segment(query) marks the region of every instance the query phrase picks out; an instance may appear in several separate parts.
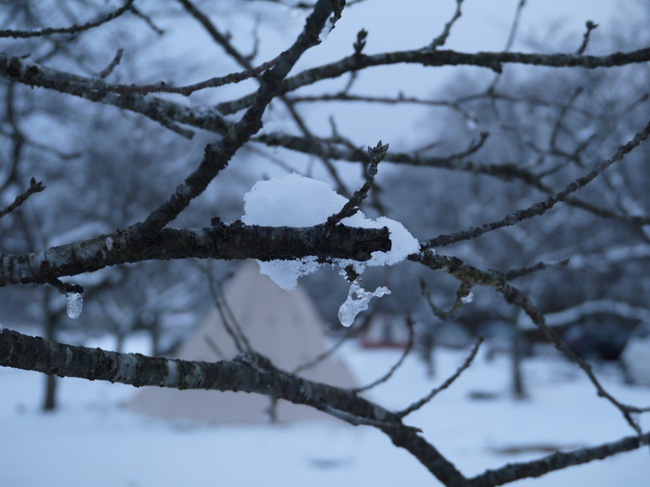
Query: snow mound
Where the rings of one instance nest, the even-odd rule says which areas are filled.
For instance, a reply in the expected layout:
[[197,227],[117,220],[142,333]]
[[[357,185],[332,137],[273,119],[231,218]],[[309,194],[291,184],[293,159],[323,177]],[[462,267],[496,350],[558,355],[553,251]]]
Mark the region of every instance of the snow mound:
[[[242,220],[246,225],[307,227],[325,223],[328,217],[340,211],[347,202],[346,198],[338,194],[326,183],[294,173],[266,181],[257,182],[244,198],[244,213]],[[386,226],[389,230],[392,247],[389,252],[374,252],[370,260],[363,262],[339,259],[335,262],[341,267],[352,265],[360,276],[367,266],[394,265],[402,261],[409,255],[419,251],[419,243],[401,223],[384,217],[371,220],[360,211],[353,216],[343,219],[341,223],[348,226],[364,228],[381,228]],[[316,272],[321,266],[313,256],[297,260],[280,260],[268,262],[259,262],[260,272],[268,276],[279,286],[286,290],[295,289],[299,277]],[[373,293],[361,294],[367,292],[360,288],[358,278],[353,284],[349,298],[344,304],[345,310],[343,324],[349,327],[357,313],[366,308],[371,297],[390,293],[386,288],[380,288]],[[363,295],[365,299],[352,299],[352,294]]]

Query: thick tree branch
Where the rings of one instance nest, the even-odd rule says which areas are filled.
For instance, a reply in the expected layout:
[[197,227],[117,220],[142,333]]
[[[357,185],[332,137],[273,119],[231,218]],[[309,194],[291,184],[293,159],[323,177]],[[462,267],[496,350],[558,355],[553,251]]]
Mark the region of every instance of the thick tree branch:
[[164,229],[144,246],[132,245],[134,229],[121,230],[109,235],[101,235],[87,240],[59,246],[35,253],[0,256],[0,286],[22,283],[47,283],[58,277],[96,271],[104,267],[147,260],[159,260],[192,258],[237,259],[253,258],[263,260],[294,259],[309,256],[316,256],[325,260],[337,258],[367,261],[375,251],[388,251],[391,247],[388,228],[370,229],[346,227],[342,225],[331,226],[323,224],[308,228],[246,226],[237,222],[231,225],[220,225],[199,229]]
[[277,369],[265,357],[255,354],[241,354],[233,360],[210,363],[147,357],[140,354],[127,354],[56,343],[37,337],[32,337],[4,328],[0,333],[0,366],[7,366],[66,377],[76,377],[91,380],[103,380],[137,386],[154,386],[181,389],[198,389],[258,393],[309,406],[333,415],[354,425],[367,424],[380,428],[395,444],[409,451],[445,485],[464,485],[465,479],[460,472],[433,447],[417,434],[418,430],[404,425],[395,415],[378,405],[360,397],[355,392],[303,379]]
[[189,107],[157,97],[140,95],[135,93],[121,94],[104,89],[105,83],[100,78],[94,79],[57,70],[13,56],[0,52],[0,76],[12,81],[16,81],[33,87],[38,86],[85,99],[94,102],[113,106],[141,114],[159,123],[165,127],[190,139],[193,133],[179,126],[178,123],[193,125],[222,134],[226,132],[233,124],[223,119],[223,115],[215,109],[210,107]]
[[419,429],[403,425],[399,417],[378,405],[358,396],[355,392],[306,380],[277,369],[265,357],[255,354],[241,354],[233,360],[210,363],[148,357],[140,354],[127,354],[56,343],[37,337],[32,337],[7,329],[0,329],[0,365],[61,376],[115,382],[137,386],[154,386],[181,389],[198,389],[258,393],[313,407],[355,425],[365,424],[379,428],[399,447],[406,449],[445,485],[489,487],[528,477],[537,477],[552,471],[608,457],[618,453],[635,449],[650,442],[650,434],[624,438],[618,441],[569,453],[557,453],[541,459],[523,463],[506,465],[468,480],[428,442],[418,434]]
[[323,411],[327,405],[358,416],[383,422],[399,424],[390,412],[372,404],[349,391],[332,386],[305,380],[297,376],[288,374],[276,368],[264,357],[257,354],[241,354],[231,361],[202,362],[152,357],[56,343],[37,337],[29,336],[3,328],[0,332],[0,365],[68,377],[75,377],[90,380],[103,380],[137,386],[153,386],[180,389],[197,389],[257,393],[285,399],[296,404],[305,404]]
[[[233,124],[224,119],[222,113],[212,107],[189,107],[156,97],[137,94],[119,94],[99,88],[96,80],[55,70],[15,57],[0,53],[0,76],[33,86],[39,86],[139,113],[186,137],[193,137],[192,132],[177,124],[180,123],[222,134],[226,133]],[[536,175],[511,163],[497,164],[478,163],[466,158],[481,148],[486,138],[484,133],[478,142],[472,144],[463,152],[446,156],[425,156],[414,153],[392,152],[387,155],[386,162],[463,171],[486,175],[508,180],[519,179],[543,191],[551,193],[550,189],[543,185]],[[326,158],[354,162],[368,162],[368,157],[365,151],[311,137],[301,137],[278,133],[268,133],[250,138],[270,146],[278,146],[303,153],[322,156]],[[565,202],[599,215],[624,221],[636,226],[646,224],[647,217],[621,215],[595,206],[569,196]]]
[[[239,52],[228,37],[222,33],[210,19],[189,0],[178,0],[186,9],[204,28],[216,43],[222,47],[228,55],[234,59],[238,64],[247,70],[253,69],[250,59]],[[306,139],[313,139],[314,137],[307,125],[296,109],[292,101],[284,95],[280,95],[279,98],[286,107],[297,127]],[[348,197],[348,192],[343,182],[340,178],[335,168],[322,152],[315,153],[321,160],[333,179],[336,181],[339,193]],[[340,16],[340,12],[335,12],[329,21],[333,27],[335,22]]]

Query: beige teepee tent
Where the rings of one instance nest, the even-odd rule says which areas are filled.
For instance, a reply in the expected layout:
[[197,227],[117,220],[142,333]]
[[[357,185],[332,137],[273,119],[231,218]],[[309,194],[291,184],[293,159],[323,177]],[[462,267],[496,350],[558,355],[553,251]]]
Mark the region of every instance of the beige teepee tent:
[[[323,323],[305,291],[299,288],[290,292],[280,289],[267,277],[260,274],[256,263],[250,262],[243,265],[228,284],[224,297],[227,306],[253,348],[271,359],[277,367],[289,371],[312,360],[326,349]],[[138,392],[126,406],[140,413],[166,418],[186,419],[219,423],[245,423],[268,422],[271,399],[263,395],[214,391],[178,390],[147,387]],[[216,308],[211,311],[179,350],[176,358],[189,360],[212,361],[232,358],[238,353],[222,322],[221,314]],[[331,357],[299,374],[305,378],[343,387],[352,387],[356,385],[351,374],[342,361]],[[328,416],[314,409],[279,400],[274,409],[274,419],[281,423],[294,421],[327,419]]]

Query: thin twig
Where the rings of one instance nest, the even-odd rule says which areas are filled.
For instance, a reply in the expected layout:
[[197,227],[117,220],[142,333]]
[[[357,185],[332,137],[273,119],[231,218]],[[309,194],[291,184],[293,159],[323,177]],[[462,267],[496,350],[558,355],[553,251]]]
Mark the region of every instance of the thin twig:
[[583,40],[580,46],[576,52],[577,55],[583,55],[585,51],[590,40],[590,36],[592,31],[598,27],[599,25],[590,20],[588,20],[585,25],[586,25],[586,30],[583,36]]
[[508,37],[508,38],[504,47],[504,52],[508,52],[511,49],[517,34],[522,14],[527,0],[520,0],[518,4]]
[[98,73],[99,78],[104,79],[112,73],[116,66],[120,63],[124,53],[124,49],[121,48],[117,50],[116,54],[112,60],[107,67],[102,70]]
[[368,147],[368,152],[370,160],[366,172],[366,178],[362,187],[350,198],[339,212],[327,218],[327,225],[335,225],[341,222],[345,218],[349,217],[357,213],[360,209],[361,202],[366,199],[371,188],[378,170],[378,165],[385,157],[390,144],[382,144],[381,139],[375,147]]
[[233,343],[238,352],[247,352],[252,353],[253,351],[248,341],[242,331],[236,320],[231,320],[229,316],[227,316],[224,304],[225,300],[220,283],[218,283],[211,272],[207,268],[206,273],[208,278],[209,286],[213,301],[221,320],[221,323],[227,333],[233,341]]
[[414,339],[413,323],[412,318],[408,315],[406,323],[409,332],[407,344],[402,354],[398,360],[384,375],[367,385],[359,388],[352,389],[353,392],[358,393],[371,389],[382,383],[387,382],[399,368],[410,353],[413,347]]
[[94,21],[86,22],[88,23],[62,28],[48,28],[31,31],[13,30],[0,30],[0,37],[23,38],[42,37],[57,34],[70,34],[74,35],[79,33],[96,27],[115,19],[123,14],[131,8],[135,0],[126,0],[123,6],[105,15]]
[[456,9],[454,14],[450,20],[446,23],[440,35],[434,39],[430,46],[430,49],[434,50],[440,47],[444,46],[451,32],[451,29],[455,23],[462,15],[461,7],[463,0],[456,0]]
[[346,331],[333,345],[312,359],[295,368],[290,372],[293,374],[297,374],[314,367],[328,359],[337,350],[358,330],[350,326]]
[[161,36],[166,32],[162,28],[158,27],[152,19],[151,17],[145,14],[134,5],[131,9],[132,13],[136,16],[142,19],[154,32],[160,36]]
[[0,211],[0,218],[2,218],[15,210],[19,207],[31,196],[36,193],[43,191],[47,187],[41,181],[37,181],[33,177],[30,182],[29,188],[15,198],[13,202],[9,206],[4,209]]
[[392,423],[366,418],[349,413],[344,411],[338,410],[328,405],[324,405],[323,410],[328,414],[352,425],[357,426],[363,425],[370,426],[383,430],[389,430],[408,431],[412,433],[420,433],[423,431],[420,428],[404,425],[400,423]]
[[464,305],[471,301],[471,286],[465,283],[461,283],[456,293],[456,298],[451,308],[447,311],[437,306],[434,302],[425,280],[420,278],[420,283],[421,291],[425,299],[434,315],[441,320],[446,321],[453,319]]
[[584,372],[596,389],[598,396],[606,399],[620,411],[626,421],[637,434],[642,434],[641,428],[637,421],[632,415],[638,412],[639,408],[632,407],[622,403],[606,390],[594,373],[591,365],[571,351],[558,335],[546,322],[545,316],[534,305],[530,299],[517,289],[510,285],[506,285],[496,290],[502,294],[506,301],[522,309],[552,343],[560,351],[572,362],[578,365]]
[[484,271],[466,264],[460,259],[453,257],[448,257],[428,250],[416,255],[409,256],[409,260],[417,261],[434,270],[442,270],[452,275],[461,281],[473,285],[479,285],[491,287],[501,294],[508,303],[518,307],[527,314],[532,321],[554,345],[561,352],[572,362],[578,365],[585,373],[596,389],[598,396],[604,398],[617,408],[634,431],[641,435],[641,429],[632,414],[638,413],[639,408],[621,403],[604,388],[594,373],[591,365],[573,353],[547,323],[544,315],[523,292],[507,283],[502,274]]
[[[236,83],[252,78],[257,77],[261,74],[274,66],[277,62],[280,56],[280,55],[255,67],[223,76],[210,78],[200,82],[188,85],[180,86],[172,86],[164,82],[143,85],[129,84],[114,84],[93,82],[93,89],[102,93],[107,92],[112,92],[122,94],[135,94],[164,93],[179,94],[185,96],[189,96],[198,91],[210,88],[215,88]],[[100,79],[105,77],[100,74]]]
[[530,274],[538,271],[556,267],[564,267],[568,265],[570,261],[570,258],[561,259],[561,260],[546,262],[540,261],[531,266],[522,268],[512,269],[507,271],[502,274],[506,280],[513,280]]
[[519,223],[524,220],[544,214],[558,203],[567,199],[568,196],[584,187],[596,178],[605,170],[612,165],[620,161],[650,136],[650,121],[643,130],[635,135],[633,139],[620,146],[612,157],[599,163],[592,171],[568,184],[565,188],[544,200],[534,204],[525,209],[518,210],[498,220],[452,234],[445,234],[422,242],[422,248],[427,249],[449,245],[463,240],[472,239],[494,230]]
[[483,341],[482,337],[479,338],[473,347],[463,363],[445,382],[438,387],[433,389],[428,395],[399,412],[394,414],[401,419],[424,406],[434,398],[437,394],[451,386],[465,370],[469,367],[476,356],[480,346]]

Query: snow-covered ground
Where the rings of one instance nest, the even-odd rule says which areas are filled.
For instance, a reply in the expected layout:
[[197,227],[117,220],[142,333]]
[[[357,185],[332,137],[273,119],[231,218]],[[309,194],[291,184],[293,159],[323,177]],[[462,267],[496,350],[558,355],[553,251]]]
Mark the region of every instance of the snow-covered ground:
[[[354,427],[341,423],[270,426],[206,426],[184,423],[171,423],[134,415],[120,405],[135,389],[108,383],[66,379],[61,382],[61,410],[50,415],[39,412],[43,375],[0,367],[0,487],[61,486],[161,487],[170,486],[235,486],[281,485],[285,487],[349,485],[388,486],[407,485],[411,487],[439,485],[412,456],[393,447],[387,438],[369,427]],[[551,447],[568,449],[616,439],[632,434],[620,415],[597,395],[579,372],[557,357],[539,358],[528,362],[525,369],[531,398],[519,403],[507,397],[508,371],[505,356],[487,363],[482,355],[451,389],[442,392],[434,401],[408,421],[424,429],[424,435],[465,473],[470,475],[513,461],[520,461],[546,453],[540,450]],[[650,481],[650,458],[647,448],[516,484],[520,486],[648,486]],[[441,350],[437,356],[438,376],[427,380],[422,364],[411,357],[390,381],[372,391],[372,397],[386,407],[401,408],[419,398],[453,372],[464,359],[464,352]],[[399,357],[395,351],[363,351],[351,344],[342,351],[361,381],[372,381]],[[603,383],[622,400],[641,405],[650,405],[650,388],[624,386],[616,370],[602,369]],[[471,392],[495,397],[480,400],[470,398]]]

